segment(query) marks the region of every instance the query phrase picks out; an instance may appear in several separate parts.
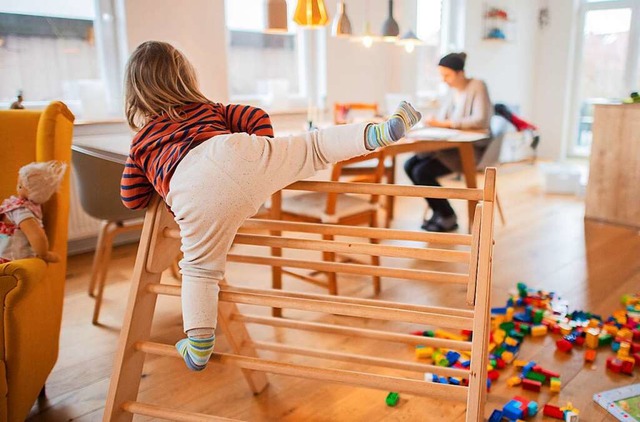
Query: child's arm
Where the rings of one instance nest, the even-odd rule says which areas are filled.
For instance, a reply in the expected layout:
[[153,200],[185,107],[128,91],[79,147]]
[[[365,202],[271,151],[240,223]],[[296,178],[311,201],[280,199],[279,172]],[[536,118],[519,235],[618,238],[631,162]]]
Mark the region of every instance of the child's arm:
[[263,110],[259,108],[247,105],[230,104],[224,107],[224,115],[227,126],[232,133],[242,132],[261,136],[274,137],[274,132],[269,115]]
[[154,191],[153,187],[146,177],[143,171],[135,164],[130,155],[126,162],[121,181],[121,200],[126,207],[132,209],[138,209],[147,207]]
[[19,223],[19,227],[27,238],[33,250],[37,256],[48,262],[59,262],[59,257],[56,253],[49,251],[49,246],[46,234],[38,222],[35,218],[28,218]]

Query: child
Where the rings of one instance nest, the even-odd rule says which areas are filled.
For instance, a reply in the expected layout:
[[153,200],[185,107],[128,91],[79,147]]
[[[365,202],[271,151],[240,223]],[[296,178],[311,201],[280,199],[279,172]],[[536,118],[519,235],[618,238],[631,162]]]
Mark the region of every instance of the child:
[[330,164],[363,154],[400,139],[422,117],[408,103],[402,103],[394,115],[386,123],[337,126],[297,136],[274,138],[269,116],[262,110],[251,106],[218,104],[208,100],[198,89],[194,69],[180,52],[167,43],[151,41],[140,45],[130,57],[125,74],[126,112],[129,124],[137,133],[132,142],[122,181],[121,195],[124,204],[131,209],[146,207],[155,190],[162,196],[173,213],[180,229],[184,257],[180,262],[182,277],[182,305],[184,328],[187,338],[180,340],[176,345],[188,368],[197,371],[204,369],[213,350],[217,320],[218,283],[224,276],[227,253],[238,229],[273,193],[298,180],[309,177]]
[[41,204],[45,203],[58,188],[63,178],[66,168],[66,164],[55,161],[47,162],[34,162],[20,168],[17,187],[17,196],[12,196],[4,200],[0,206],[0,264],[19,259],[37,256],[48,262],[59,262],[59,255],[49,250],[48,239],[43,229]]

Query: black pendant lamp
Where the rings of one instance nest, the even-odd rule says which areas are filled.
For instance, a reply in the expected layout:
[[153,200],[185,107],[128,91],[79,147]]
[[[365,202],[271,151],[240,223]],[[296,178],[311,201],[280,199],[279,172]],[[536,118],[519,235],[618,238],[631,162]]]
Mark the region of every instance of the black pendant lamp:
[[399,28],[398,24],[393,17],[393,0],[389,0],[389,15],[383,24],[382,29],[382,36],[384,41],[391,42],[396,41],[399,34]]

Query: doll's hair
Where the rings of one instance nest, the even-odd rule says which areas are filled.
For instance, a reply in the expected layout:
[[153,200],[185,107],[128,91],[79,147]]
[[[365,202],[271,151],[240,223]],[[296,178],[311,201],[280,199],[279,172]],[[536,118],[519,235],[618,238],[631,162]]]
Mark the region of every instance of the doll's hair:
[[139,130],[150,121],[164,114],[173,120],[179,120],[180,116],[177,108],[189,103],[211,103],[199,90],[195,71],[192,65],[181,52],[166,42],[148,41],[139,45],[129,58],[125,71],[125,111],[129,126],[135,130]]
[[20,168],[19,173],[19,183],[28,190],[28,199],[37,204],[41,204],[47,201],[57,191],[64,176],[67,166],[65,163],[58,161],[50,161],[46,162],[33,162]]

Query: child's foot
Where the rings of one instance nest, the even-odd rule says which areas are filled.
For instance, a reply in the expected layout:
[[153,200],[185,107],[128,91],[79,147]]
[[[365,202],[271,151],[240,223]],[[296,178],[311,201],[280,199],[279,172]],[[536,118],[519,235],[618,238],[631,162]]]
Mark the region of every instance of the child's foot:
[[197,371],[203,370],[208,362],[213,350],[215,341],[215,334],[209,337],[203,338],[190,337],[182,339],[176,343],[175,347],[183,358],[187,366],[190,370]]
[[368,149],[373,150],[379,147],[386,146],[401,139],[409,129],[421,120],[421,114],[412,107],[409,103],[402,101],[392,116],[386,121],[382,123],[369,125],[366,130],[366,142]]

